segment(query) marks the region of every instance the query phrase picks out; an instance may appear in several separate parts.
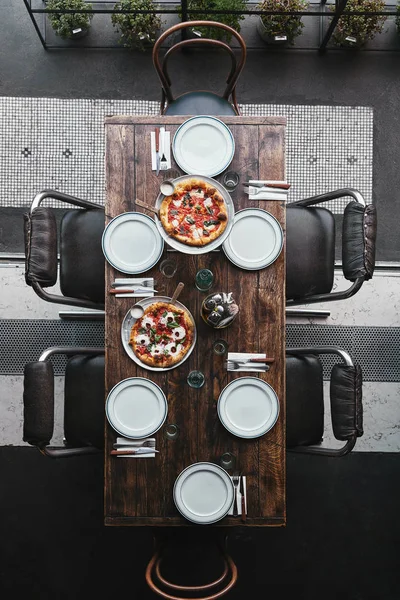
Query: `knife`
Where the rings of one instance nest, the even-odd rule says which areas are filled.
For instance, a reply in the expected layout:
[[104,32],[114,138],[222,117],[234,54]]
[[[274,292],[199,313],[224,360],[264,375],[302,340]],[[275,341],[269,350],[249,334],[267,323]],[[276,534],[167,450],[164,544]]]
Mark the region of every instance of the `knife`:
[[242,522],[246,522],[246,498],[245,485],[246,483],[245,476],[241,476],[240,479],[239,489],[241,494],[241,518]]
[[155,140],[156,160],[156,173],[157,177],[159,175],[160,167],[160,156],[159,152],[160,146],[160,128],[156,126],[155,133]]
[[279,183],[259,182],[252,182],[254,183],[248,182],[246,182],[242,184],[244,185],[256,187],[263,188],[261,187],[274,188],[288,190],[290,189],[290,184],[284,183]]
[[110,452],[111,455],[121,456],[128,455],[137,454],[141,454],[158,453],[159,451],[154,448],[148,447],[140,447],[136,448],[132,447],[128,449],[126,446],[126,449],[115,449]]
[[140,287],[132,288],[134,287],[116,287],[114,288],[110,288],[109,291],[110,294],[136,293],[154,293],[158,291],[152,288]]

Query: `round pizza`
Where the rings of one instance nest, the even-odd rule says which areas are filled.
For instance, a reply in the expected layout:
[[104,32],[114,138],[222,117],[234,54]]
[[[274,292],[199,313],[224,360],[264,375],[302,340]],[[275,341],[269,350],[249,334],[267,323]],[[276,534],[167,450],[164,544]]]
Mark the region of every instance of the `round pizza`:
[[177,183],[173,194],[164,198],[160,206],[159,217],[165,231],[172,237],[185,244],[193,246],[204,246],[222,235],[228,224],[228,213],[226,204],[224,199],[217,189],[208,183],[198,178],[189,178]]
[[180,362],[192,346],[194,335],[194,325],[188,312],[174,305],[163,302],[155,302],[145,309],[143,316],[136,321],[131,330],[129,344],[135,354],[143,363],[155,367],[169,367]]

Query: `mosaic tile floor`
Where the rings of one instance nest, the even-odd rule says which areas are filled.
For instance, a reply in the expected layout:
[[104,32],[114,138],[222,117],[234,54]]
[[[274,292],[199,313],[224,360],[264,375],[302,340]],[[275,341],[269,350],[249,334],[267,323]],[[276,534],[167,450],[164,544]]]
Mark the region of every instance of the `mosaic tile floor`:
[[[155,101],[27,98],[0,97],[0,207],[26,207],[40,189],[50,188],[100,202],[104,202],[104,181],[103,162],[104,150],[103,119],[106,114],[159,115],[159,103]],[[241,106],[243,115],[266,116],[282,115],[287,117],[287,179],[291,184],[289,202],[342,187],[353,187],[362,192],[369,203],[372,198],[373,123],[373,109],[368,107],[247,104]],[[335,212],[341,212],[347,200],[333,200],[329,207]]]

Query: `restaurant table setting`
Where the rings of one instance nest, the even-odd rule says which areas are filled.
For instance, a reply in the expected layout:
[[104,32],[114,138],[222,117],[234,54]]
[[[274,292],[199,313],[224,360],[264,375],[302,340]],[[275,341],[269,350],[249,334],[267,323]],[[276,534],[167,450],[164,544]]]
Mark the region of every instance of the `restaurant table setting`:
[[[154,458],[154,466],[163,464],[168,447],[169,470],[174,463],[173,446],[165,443],[167,427],[176,427],[180,448],[188,434],[184,424],[189,415],[176,413],[177,399],[173,393],[173,420],[169,422],[169,396],[176,385],[180,403],[184,406],[185,394],[199,394],[199,403],[211,402],[216,418],[214,430],[224,441],[220,451],[233,450],[240,473],[231,465],[225,468],[218,457],[208,452],[191,453],[201,459],[176,470],[167,488],[179,517],[198,525],[210,525],[225,519],[263,524],[265,518],[252,508],[252,493],[260,480],[248,460],[240,456],[273,431],[280,417],[282,397],[265,378],[282,372],[283,345],[249,344],[237,334],[250,309],[245,290],[222,279],[217,264],[231,264],[229,273],[243,273],[243,281],[263,282],[262,276],[280,257],[284,248],[284,228],[280,217],[257,205],[258,201],[280,201],[285,205],[290,185],[283,179],[251,179],[246,169],[247,181],[239,186],[241,172],[227,171],[236,155],[237,147],[231,128],[220,119],[208,115],[183,119],[181,123],[172,127],[167,118],[163,127],[152,127],[144,156],[153,177],[161,176],[156,193],[143,195],[137,186],[131,199],[136,209],[112,216],[105,227],[102,240],[103,252],[113,278],[109,280],[107,302],[116,316],[120,314],[119,329],[120,349],[132,362],[131,374],[112,385],[106,397],[105,414],[110,428],[106,434],[109,449],[108,486],[114,478],[112,462],[116,458]],[[192,245],[181,241],[167,232],[159,215],[166,194],[193,177],[218,190],[226,208],[226,225],[222,233],[205,245]],[[183,312],[191,326],[192,337],[184,355],[173,364],[151,363],[142,359],[132,343],[134,327],[139,328],[138,344],[148,354],[171,347],[178,349],[182,323],[166,309],[161,319],[162,325],[155,324],[152,309],[159,304],[175,306]],[[203,356],[217,365],[223,379],[214,388],[207,371],[201,368]],[[196,266],[190,287],[187,271],[181,271],[186,283],[173,281],[181,261],[187,255],[186,268]],[[177,333],[176,347],[162,340],[164,330]],[[236,210],[235,205],[239,196],[252,202],[249,206]],[[169,178],[174,162],[184,174]],[[115,514],[109,511],[109,522],[117,522]],[[124,516],[134,524],[135,513]],[[255,303],[257,297],[254,289],[249,291]],[[216,257],[209,263],[206,258],[212,254]],[[179,375],[167,376],[177,368]],[[176,288],[170,296],[164,292]],[[136,298],[132,304],[125,298]],[[174,258],[165,251],[175,252]],[[199,421],[198,436],[202,435]],[[217,177],[227,182],[226,187]],[[113,346],[113,353],[120,351]]]

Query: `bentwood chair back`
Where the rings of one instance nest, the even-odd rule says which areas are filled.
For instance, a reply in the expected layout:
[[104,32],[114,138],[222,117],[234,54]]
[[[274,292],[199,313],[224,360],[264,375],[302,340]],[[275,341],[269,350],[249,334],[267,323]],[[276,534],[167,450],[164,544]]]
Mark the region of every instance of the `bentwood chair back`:
[[[354,364],[349,354],[343,349],[327,346],[328,347],[286,348],[286,447],[291,451],[329,456],[342,456],[349,453],[354,448],[357,438],[363,435],[362,378],[362,372],[359,365]],[[330,391],[331,419],[334,437],[345,443],[339,448],[323,447],[324,421],[323,366],[319,355],[333,355],[342,362],[333,366],[330,378]]]
[[[377,224],[376,207],[372,204],[367,204],[359,191],[349,188],[345,188],[287,204],[286,218],[286,307],[298,305],[346,299],[358,292],[364,282],[372,278],[375,265],[375,251]],[[346,205],[343,216],[342,237],[342,270],[344,278],[353,283],[342,291],[333,292],[335,261],[335,217],[329,209],[315,205],[348,195],[354,199]]]
[[[169,28],[158,38],[153,49],[153,63],[161,83],[162,93],[160,108],[161,114],[170,115],[240,115],[236,97],[236,85],[240,74],[244,66],[246,58],[246,45],[241,35],[234,29],[224,24],[218,22],[197,20],[180,23]],[[230,56],[231,66],[226,82],[225,89],[221,95],[211,91],[196,90],[185,93],[177,97],[173,95],[171,80],[169,75],[168,66],[171,55],[178,50],[187,50],[196,47],[204,48],[212,47],[221,49]],[[160,55],[163,44],[169,42],[171,37],[185,29],[195,29],[199,27],[214,28],[222,30],[235,39],[239,43],[238,58],[230,45],[224,41],[208,38],[185,39],[172,44],[161,61]]]
[[[96,203],[84,200],[53,190],[44,190],[36,195],[31,205],[29,213],[24,215],[25,253],[25,279],[27,284],[32,287],[38,296],[48,302],[57,303],[91,309],[104,310],[105,292],[105,263],[101,243],[105,222],[104,207]],[[59,234],[54,208],[41,206],[42,201],[48,197],[79,207],[66,210],[61,220]],[[44,289],[55,285],[59,281],[61,294],[50,293]],[[58,274],[58,251],[60,256],[59,277]]]
[[[53,347],[46,350],[37,361],[26,364],[24,372],[24,392],[23,396],[24,410],[23,440],[33,446],[37,447],[42,454],[55,458],[59,458],[103,452],[104,442],[105,368],[104,357],[104,348],[80,347]],[[54,429],[54,371],[50,358],[57,354],[67,355],[68,359],[65,370],[64,409],[63,431],[64,435],[64,446],[51,446]]]

